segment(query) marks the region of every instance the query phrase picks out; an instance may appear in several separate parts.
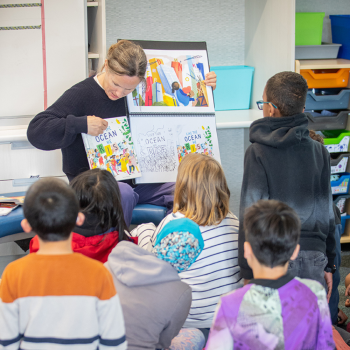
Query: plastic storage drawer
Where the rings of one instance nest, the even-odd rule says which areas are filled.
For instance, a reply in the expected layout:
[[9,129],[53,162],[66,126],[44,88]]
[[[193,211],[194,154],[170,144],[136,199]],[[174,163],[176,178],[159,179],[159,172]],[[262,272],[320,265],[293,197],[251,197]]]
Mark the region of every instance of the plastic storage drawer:
[[350,173],[344,173],[339,179],[335,181],[331,181],[332,194],[348,194],[349,190],[349,187]]
[[330,130],[341,130],[346,128],[349,114],[350,111],[341,111],[335,116],[314,116],[309,112],[305,112],[306,117],[307,115],[308,121],[308,129],[311,130],[319,131]]
[[350,153],[346,153],[344,154],[340,154],[337,158],[333,159],[331,159],[331,174],[337,174],[339,173],[350,172],[350,162],[348,161],[350,156]]
[[350,136],[350,132],[343,132],[345,133],[341,133],[338,137],[334,138],[324,138],[324,142],[325,146],[329,152],[329,153],[346,152],[348,151]]
[[211,70],[216,72],[217,78],[220,82],[215,89],[214,93],[215,111],[243,109],[249,109],[250,105],[251,93],[254,69],[253,67],[245,66],[216,66],[211,68]]
[[332,42],[342,44],[342,47],[339,49],[338,58],[350,59],[350,15],[330,15],[329,17],[331,22],[332,36]]
[[[344,109],[348,109],[349,102],[350,98],[350,89],[344,89],[339,91],[339,89],[329,89],[325,91],[321,89],[315,91],[308,91],[305,106],[306,110],[321,110]],[[326,92],[326,94],[321,94],[322,92]]]
[[310,89],[315,88],[343,88],[347,87],[349,78],[349,74],[350,68],[342,68],[340,69],[304,69],[300,70],[300,73],[306,80]]
[[337,58],[338,52],[341,45],[342,44],[336,44],[322,43],[322,45],[306,45],[296,46],[295,49],[295,59],[333,59]]
[[325,13],[323,12],[297,12],[295,18],[295,45],[320,45],[322,40],[323,20]]

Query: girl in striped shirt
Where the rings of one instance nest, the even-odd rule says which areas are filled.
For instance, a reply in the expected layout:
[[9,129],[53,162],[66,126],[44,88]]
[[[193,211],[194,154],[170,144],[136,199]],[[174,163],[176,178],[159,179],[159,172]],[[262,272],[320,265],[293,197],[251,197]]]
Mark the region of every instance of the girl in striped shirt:
[[230,194],[222,167],[214,158],[200,154],[189,154],[180,162],[175,188],[173,213],[167,215],[157,227],[152,223],[140,225],[131,232],[131,236],[138,237],[138,245],[151,252],[158,234],[166,224],[172,220],[185,217],[189,218],[199,225],[205,245],[203,250],[196,260],[187,271],[179,274],[182,281],[190,285],[192,289],[192,301],[191,308],[184,327],[201,329],[206,337],[212,322],[216,307],[221,295],[229,292],[241,286],[240,271],[238,264],[238,221],[235,215],[229,211],[229,200]]

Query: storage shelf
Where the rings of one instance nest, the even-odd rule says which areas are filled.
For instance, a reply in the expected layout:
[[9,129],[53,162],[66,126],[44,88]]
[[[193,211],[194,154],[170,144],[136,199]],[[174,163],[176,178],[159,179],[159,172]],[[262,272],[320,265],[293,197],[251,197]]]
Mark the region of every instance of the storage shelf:
[[346,68],[350,68],[350,60],[342,59],[315,59],[313,60],[296,60],[295,63],[295,72],[300,73],[301,68],[302,69],[335,69]]
[[97,1],[93,1],[91,2],[87,2],[87,7],[98,7],[98,2]]
[[88,58],[94,59],[99,58],[99,54],[97,53],[89,52],[88,54]]
[[350,236],[343,236],[345,235],[341,236],[340,243],[350,243]]

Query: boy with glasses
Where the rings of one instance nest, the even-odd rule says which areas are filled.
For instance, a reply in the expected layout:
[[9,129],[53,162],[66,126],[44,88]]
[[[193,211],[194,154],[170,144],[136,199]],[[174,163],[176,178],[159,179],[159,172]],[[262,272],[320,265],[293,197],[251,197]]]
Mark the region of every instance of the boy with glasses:
[[308,120],[303,112],[308,88],[306,81],[301,75],[293,72],[281,72],[269,79],[263,93],[263,101],[258,101],[258,107],[263,110],[264,118],[254,121],[250,128],[250,139],[252,143],[246,152],[244,162],[244,170],[240,206],[239,255],[239,264],[241,268],[241,275],[246,281],[253,278],[253,274],[244,257],[243,247],[245,240],[245,234],[243,226],[243,217],[245,209],[261,199],[275,199],[286,203],[294,209],[300,218],[301,222],[300,251],[298,256],[289,268],[294,276],[313,279],[319,281],[324,287],[328,287],[328,300],[332,289],[332,276],[334,272],[335,240],[334,236],[335,226],[332,197],[330,182],[330,159],[328,151],[320,144],[311,139],[307,128]]

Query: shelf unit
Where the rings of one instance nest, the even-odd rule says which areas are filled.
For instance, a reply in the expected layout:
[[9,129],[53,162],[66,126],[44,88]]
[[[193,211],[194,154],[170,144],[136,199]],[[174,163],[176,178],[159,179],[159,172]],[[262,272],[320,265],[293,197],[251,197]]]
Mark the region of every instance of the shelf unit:
[[90,76],[91,71],[95,72],[99,71],[102,67],[105,58],[106,52],[106,25],[105,4],[105,0],[97,0],[99,1],[86,2],[87,9],[86,14],[86,45],[88,53],[87,56],[87,68],[86,77]]
[[295,72],[300,73],[301,68],[302,69],[335,69],[346,68],[350,68],[350,60],[344,59],[323,59],[317,60],[313,59],[315,60],[295,60]]
[[[295,60],[295,72],[300,73],[300,70],[305,69],[333,69],[350,68],[350,60],[344,59],[322,59],[318,60],[314,59],[312,60]],[[341,237],[340,243],[350,243],[350,222],[347,222],[344,233]],[[350,131],[349,118],[346,129]],[[350,79],[347,87],[350,88]]]

